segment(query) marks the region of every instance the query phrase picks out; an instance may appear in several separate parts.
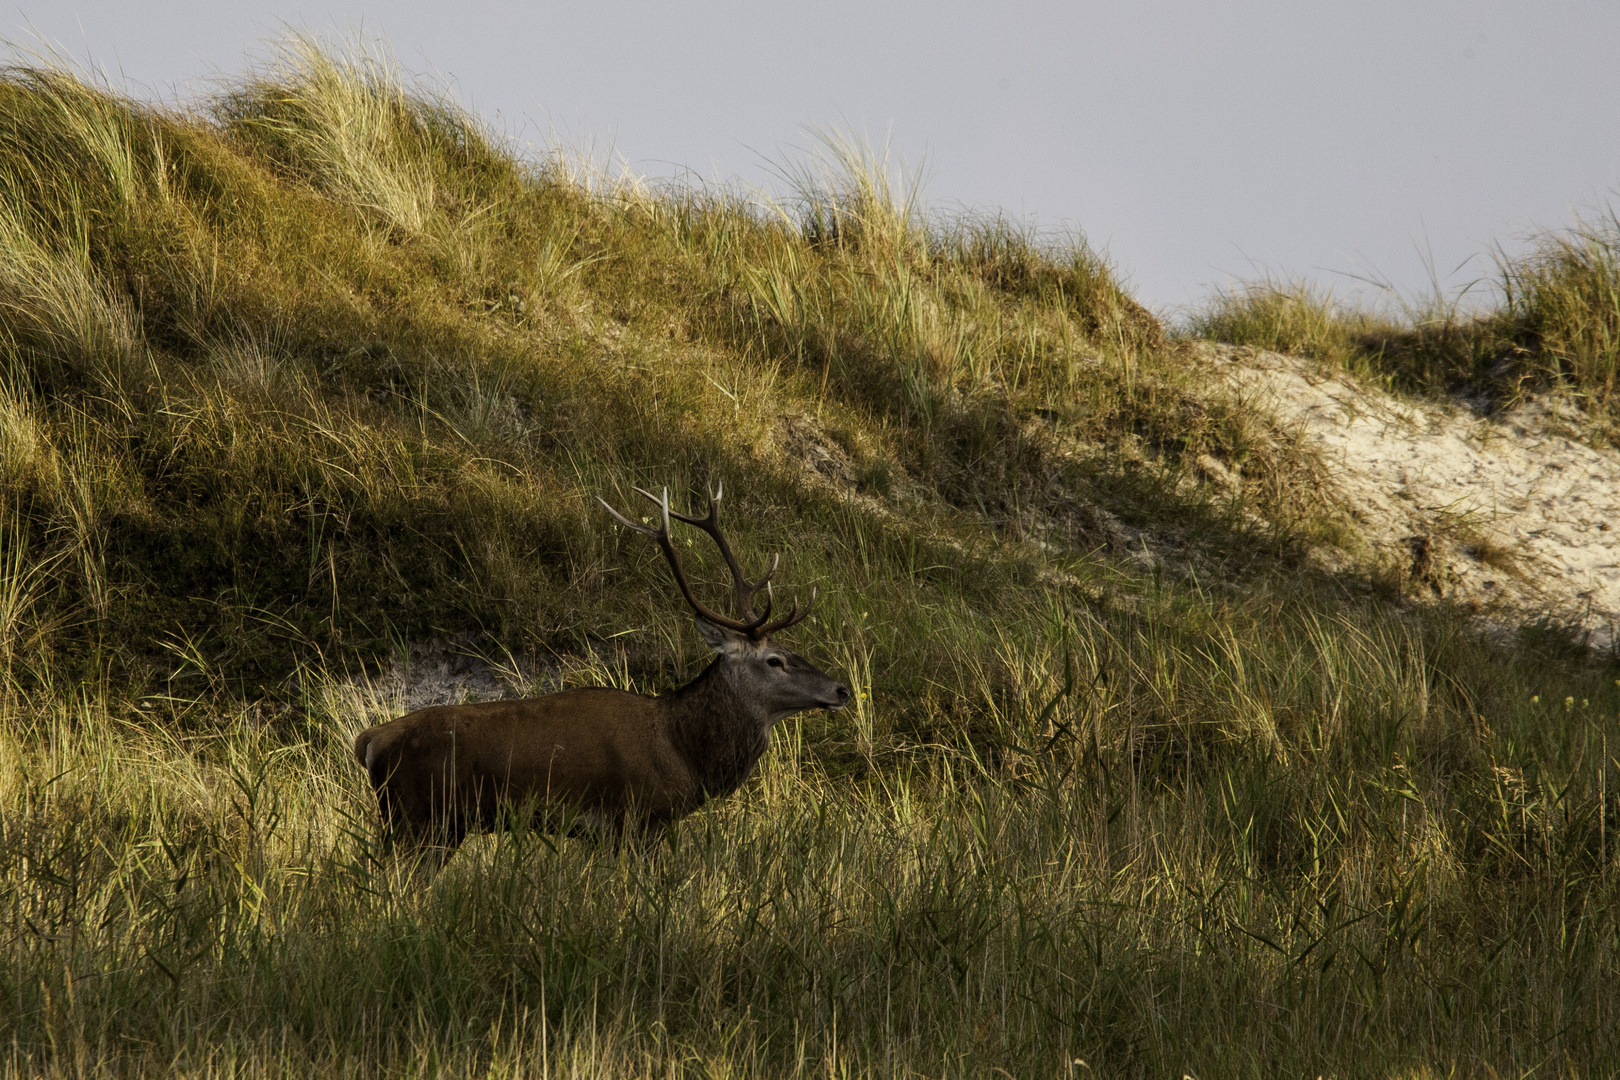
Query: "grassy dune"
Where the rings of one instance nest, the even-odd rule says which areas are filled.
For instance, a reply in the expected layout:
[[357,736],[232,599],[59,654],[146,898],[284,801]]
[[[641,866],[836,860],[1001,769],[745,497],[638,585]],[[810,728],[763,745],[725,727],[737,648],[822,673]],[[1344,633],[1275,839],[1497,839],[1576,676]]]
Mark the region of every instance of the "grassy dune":
[[[293,40],[263,70],[189,112],[136,103],[72,72],[19,66],[0,78],[0,972],[0,1069],[14,1075],[1444,1075],[1603,1074],[1617,1070],[1619,666],[1549,631],[1493,642],[1453,611],[1407,608],[1306,569],[1299,553],[1336,527],[1317,462],[1259,411],[1204,389],[1196,350],[1170,338],[1085,244],[1047,245],[995,219],[940,220],[868,150],[832,136],[783,200],[610,178],[573,160],[524,158],[381,56]],[[754,781],[659,838],[654,858],[524,832],[472,842],[431,885],[383,859],[350,738],[401,705],[355,677],[434,637],[506,666],[514,690],[599,683],[655,692],[696,671],[703,658],[655,550],[612,527],[591,496],[628,506],[633,484],[692,494],[721,479],[734,543],[749,561],[782,550],[784,595],[818,586],[823,599],[793,643],[862,693],[848,712],[790,720]],[[1152,569],[1109,547],[1109,519],[1176,531],[1200,570]],[[1204,456],[1242,467],[1240,492],[1200,480]],[[704,588],[718,589],[723,568],[695,545]]]
[[1533,238],[1526,255],[1511,258],[1498,249],[1494,279],[1483,282],[1491,298],[1480,312],[1463,307],[1463,294],[1397,301],[1393,309],[1379,312],[1335,302],[1331,295],[1303,281],[1272,278],[1239,286],[1218,295],[1190,319],[1188,330],[1197,336],[1308,356],[1343,366],[1405,392],[1467,395],[1501,405],[1512,404],[1528,392],[1562,391],[1586,411],[1588,435],[1598,442],[1620,447],[1620,218],[1611,206],[1607,213]]

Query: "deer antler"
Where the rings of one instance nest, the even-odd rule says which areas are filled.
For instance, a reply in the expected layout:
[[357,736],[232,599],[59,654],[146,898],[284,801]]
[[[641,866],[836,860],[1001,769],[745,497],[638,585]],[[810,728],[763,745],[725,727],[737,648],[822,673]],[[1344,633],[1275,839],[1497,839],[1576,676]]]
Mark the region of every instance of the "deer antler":
[[[677,584],[685,598],[699,616],[714,624],[743,634],[755,641],[800,622],[810,614],[816,597],[814,589],[810,601],[802,611],[795,605],[785,617],[768,622],[775,599],[769,583],[780,564],[780,555],[775,556],[771,568],[758,581],[749,582],[718,525],[718,507],[723,495],[723,484],[709,496],[707,514],[701,519],[671,511],[667,486],[660,497],[639,488],[633,489],[659,506],[662,519],[661,527],[653,528],[632,522],[598,496],[598,500],[619,523],[656,541],[669,564]],[[707,533],[715,542],[732,575],[735,604],[744,618],[734,619],[720,614],[707,607],[696,598],[684,573],[670,535],[670,520],[672,516]],[[768,593],[763,612],[756,613],[753,604],[754,597],[762,586]]]

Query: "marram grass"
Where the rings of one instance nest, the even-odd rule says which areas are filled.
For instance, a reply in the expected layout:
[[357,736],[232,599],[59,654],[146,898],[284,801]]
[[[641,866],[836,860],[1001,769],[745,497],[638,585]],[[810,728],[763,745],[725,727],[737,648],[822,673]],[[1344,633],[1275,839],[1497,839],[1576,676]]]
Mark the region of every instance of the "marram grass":
[[[279,736],[258,711],[171,700],[204,734],[141,721],[151,702],[116,703],[90,692],[49,705],[12,699],[0,742],[2,1067],[15,1074],[652,1075],[1117,1075],[1516,1074],[1540,1064],[1565,1074],[1604,1075],[1620,1061],[1612,987],[1620,960],[1613,763],[1605,781],[1600,755],[1620,742],[1614,687],[1566,680],[1580,700],[1533,694],[1546,665],[1513,664],[1456,630],[1363,613],[1330,619],[1292,604],[1233,613],[1192,592],[1149,593],[1136,611],[1011,628],[932,710],[933,736],[898,731],[887,694],[868,690],[866,728],[841,716],[788,721],[759,775],[735,796],[655,836],[644,852],[515,831],[469,843],[436,880],[382,856],[369,793],[348,749],[354,731],[402,708],[353,680],[305,671],[299,737]],[[571,682],[625,683],[607,654],[568,673]],[[977,737],[943,741],[969,719]]]
[[[682,493],[731,480],[730,522],[744,544],[800,549],[799,584],[901,572],[900,562],[989,592],[1041,567],[994,554],[1009,540],[1075,539],[1077,497],[1088,493],[1140,518],[1169,499],[1181,519],[1219,536],[1243,529],[1244,513],[1193,489],[1185,463],[1207,450],[1250,459],[1248,474],[1279,480],[1261,491],[1305,492],[1304,464],[1254,416],[1195,406],[1155,323],[1083,243],[1052,249],[999,223],[931,223],[889,199],[890,177],[842,143],[848,179],[804,176],[799,204],[761,205],[730,192],[603,181],[570,161],[521,159],[447,102],[406,80],[381,56],[293,39],[261,70],[189,113],[131,102],[61,69],[14,67],[0,81],[0,245],[0,359],[0,496],[20,548],[52,571],[30,591],[36,665],[75,679],[106,672],[143,687],[187,677],[195,653],[233,693],[265,693],[300,663],[375,664],[402,640],[469,634],[524,654],[565,652],[647,621],[660,570],[637,549],[623,550],[592,497],[666,482]],[[842,460],[841,489],[808,481],[798,439]],[[1311,526],[1284,496],[1266,517]],[[1292,524],[1261,540],[1268,552],[1296,542]],[[874,542],[883,553],[847,564],[846,555]]]
[[[1562,391],[1572,396],[1587,410],[1589,436],[1614,444],[1617,378],[1620,374],[1620,224],[1612,209],[1562,230],[1549,230],[1529,238],[1526,254],[1512,258],[1498,249],[1494,281],[1477,281],[1451,297],[1436,289],[1427,299],[1394,298],[1393,311],[1378,312],[1335,301],[1331,294],[1300,281],[1267,278],[1222,291],[1188,320],[1187,331],[1203,338],[1303,355],[1345,367],[1404,391],[1446,395],[1461,392],[1503,404],[1515,403],[1526,392]],[[1477,311],[1464,305],[1468,292],[1483,284],[1492,299]]]
[[[1315,461],[1263,415],[1201,388],[1196,352],[1166,337],[1084,243],[1049,244],[995,219],[938,220],[877,156],[834,136],[781,203],[605,178],[572,161],[523,159],[378,53],[293,40],[252,76],[187,112],[132,102],[72,72],[20,65],[0,85],[0,936],[0,1070],[17,1075],[627,1076],[1604,1075],[1620,1069],[1614,1013],[1619,670],[1553,631],[1493,642],[1453,612],[1400,610],[1300,569],[1299,552],[1335,525]],[[783,551],[782,595],[822,594],[792,643],[859,693],[849,711],[788,721],[757,776],[734,796],[626,850],[517,831],[469,843],[435,880],[384,857],[352,734],[405,709],[367,678],[423,638],[442,638],[507,670],[514,693],[595,682],[655,693],[703,661],[655,551],[612,528],[591,497],[669,483],[680,499],[724,479],[726,526],[749,563]],[[1103,511],[1200,551],[1199,575],[1096,557]],[[1189,466],[1205,453],[1243,466],[1243,493],[1210,491]]]

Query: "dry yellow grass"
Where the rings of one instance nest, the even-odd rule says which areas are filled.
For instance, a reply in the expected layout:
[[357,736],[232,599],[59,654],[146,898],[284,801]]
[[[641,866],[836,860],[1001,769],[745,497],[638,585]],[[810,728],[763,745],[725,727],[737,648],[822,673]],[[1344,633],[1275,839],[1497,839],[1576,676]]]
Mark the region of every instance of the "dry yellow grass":
[[[0,1070],[19,1075],[1176,1075],[1611,1072],[1615,1069],[1617,671],[1551,633],[1513,645],[1488,642],[1452,613],[1393,610],[1302,571],[1292,556],[1331,521],[1305,456],[1255,411],[1199,396],[1188,359],[1083,243],[1049,247],[997,220],[938,221],[865,150],[833,139],[831,172],[800,171],[797,196],[763,208],[734,193],[608,181],[569,162],[523,160],[377,54],[295,40],[265,69],[191,114],[136,104],[69,73],[22,66],[0,78],[0,676]],[[848,716],[792,722],[744,792],[671,830],[650,860],[521,832],[470,846],[431,887],[381,858],[351,733],[403,708],[357,676],[430,636],[501,662],[519,690],[561,681],[663,688],[700,661],[653,553],[619,541],[589,496],[724,478],[740,549],[786,551],[783,579],[824,597],[794,643],[867,695]],[[1149,573],[1097,555],[1099,512],[1177,532],[1203,559],[1200,574]],[[1241,464],[1248,483],[1237,498],[1192,479],[1201,455]]]

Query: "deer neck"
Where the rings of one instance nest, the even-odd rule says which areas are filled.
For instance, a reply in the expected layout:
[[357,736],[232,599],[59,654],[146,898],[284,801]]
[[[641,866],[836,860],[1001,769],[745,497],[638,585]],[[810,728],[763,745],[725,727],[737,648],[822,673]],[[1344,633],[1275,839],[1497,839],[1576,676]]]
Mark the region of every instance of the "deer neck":
[[666,729],[675,748],[681,754],[704,796],[717,799],[738,788],[749,776],[770,743],[770,718],[758,704],[744,701],[725,677],[724,660],[718,657],[694,681],[660,698],[665,708]]

